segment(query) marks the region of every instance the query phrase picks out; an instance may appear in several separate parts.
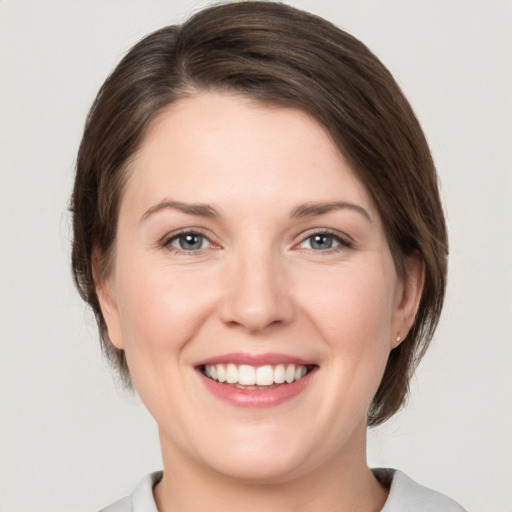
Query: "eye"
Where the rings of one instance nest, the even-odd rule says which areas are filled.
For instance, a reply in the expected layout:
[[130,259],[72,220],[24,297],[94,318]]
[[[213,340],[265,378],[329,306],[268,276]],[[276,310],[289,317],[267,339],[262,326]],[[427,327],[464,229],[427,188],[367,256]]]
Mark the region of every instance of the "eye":
[[310,249],[316,251],[325,251],[331,249],[335,249],[341,247],[350,247],[351,243],[338,235],[327,232],[319,232],[311,235],[307,237],[304,241],[299,244],[299,247],[305,249]]
[[183,232],[173,236],[166,241],[164,245],[170,249],[176,249],[180,251],[188,252],[197,251],[205,248],[211,245],[209,241],[205,236],[200,233],[194,232]]

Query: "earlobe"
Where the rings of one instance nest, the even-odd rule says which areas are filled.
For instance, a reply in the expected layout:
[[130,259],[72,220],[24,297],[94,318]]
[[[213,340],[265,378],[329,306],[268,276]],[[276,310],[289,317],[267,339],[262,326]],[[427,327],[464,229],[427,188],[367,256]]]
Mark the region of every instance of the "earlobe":
[[391,348],[394,348],[404,341],[415,319],[421,299],[424,285],[425,273],[425,269],[423,259],[416,253],[407,257],[406,264],[406,276],[401,288],[402,288],[397,306],[395,320],[395,336],[392,341]]
[[401,335],[397,335],[396,338],[392,339],[390,345],[390,350],[394,349],[395,348],[401,344],[404,340],[402,336]]
[[100,304],[101,311],[105,321],[110,341],[117,349],[124,349],[124,344],[121,332],[120,323],[120,319],[114,290],[112,272],[107,277],[100,269],[99,257],[96,254],[93,258],[93,275],[96,289],[96,293]]

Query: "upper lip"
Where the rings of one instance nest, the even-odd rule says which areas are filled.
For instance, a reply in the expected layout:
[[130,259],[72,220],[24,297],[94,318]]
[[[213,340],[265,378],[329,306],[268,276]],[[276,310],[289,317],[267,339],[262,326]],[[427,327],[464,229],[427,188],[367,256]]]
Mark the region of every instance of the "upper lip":
[[217,364],[229,364],[258,366],[284,364],[309,365],[317,364],[310,360],[309,361],[302,358],[286,354],[274,353],[253,354],[237,352],[238,353],[229,353],[211,357],[207,359],[200,361],[196,366],[212,365]]

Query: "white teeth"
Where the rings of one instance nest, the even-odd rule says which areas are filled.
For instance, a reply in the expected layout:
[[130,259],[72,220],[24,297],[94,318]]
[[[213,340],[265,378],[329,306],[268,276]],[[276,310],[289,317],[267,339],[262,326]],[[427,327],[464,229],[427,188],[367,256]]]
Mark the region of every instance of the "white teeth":
[[302,366],[297,366],[295,370],[295,380],[299,380],[306,375],[307,370],[306,367]]
[[258,367],[247,365],[242,365],[238,366],[232,363],[227,364],[205,365],[204,370],[204,374],[208,377],[221,383],[236,384],[243,386],[271,386],[275,384],[292,383],[303,378],[308,372],[307,366],[291,364],[266,365]]
[[226,370],[226,382],[232,384],[237,383],[239,378],[238,370],[236,366],[233,364],[228,364]]
[[218,364],[217,366],[216,364],[217,376],[217,380],[222,383],[226,381],[226,371],[224,365]]
[[291,364],[286,367],[286,374],[285,372],[286,377],[285,378],[287,383],[291,383],[294,382],[295,378],[295,365],[293,364]]
[[242,385],[256,385],[256,375],[255,368],[251,366],[245,365],[241,365],[238,370],[239,372],[238,383]]
[[256,371],[256,384],[259,386],[271,386],[274,382],[274,372],[272,366],[266,365],[267,366],[258,367]]
[[275,367],[274,372],[274,382],[277,384],[281,384],[285,382],[286,378],[286,370],[284,364],[280,364]]

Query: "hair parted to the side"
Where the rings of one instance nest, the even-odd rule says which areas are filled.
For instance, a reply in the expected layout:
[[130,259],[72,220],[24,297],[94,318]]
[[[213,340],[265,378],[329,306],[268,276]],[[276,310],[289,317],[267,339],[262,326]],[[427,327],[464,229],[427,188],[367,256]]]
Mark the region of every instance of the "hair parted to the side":
[[297,108],[308,113],[324,126],[374,200],[380,214],[398,273],[406,279],[406,257],[418,253],[425,266],[425,283],[416,319],[405,340],[391,351],[382,381],[372,403],[368,419],[370,427],[382,423],[400,409],[406,397],[411,376],[429,344],[440,316],[445,291],[448,247],[446,228],[438,190],[437,175],[425,137],[411,108],[388,70],[360,41],[321,18],[283,4],[266,1],[243,1],[218,5],[201,10],[182,25],[168,26],[147,36],[131,49],[102,86],[88,116],[77,160],[76,178],[71,201],[74,233],[72,260],[74,277],[81,296],[94,310],[104,351],[127,385],[131,383],[124,352],[115,348],[110,342],[98,300],[93,265],[102,276],[108,275],[114,256],[119,207],[130,162],[154,118],[173,102],[201,91],[216,90],[240,94],[265,103]]

